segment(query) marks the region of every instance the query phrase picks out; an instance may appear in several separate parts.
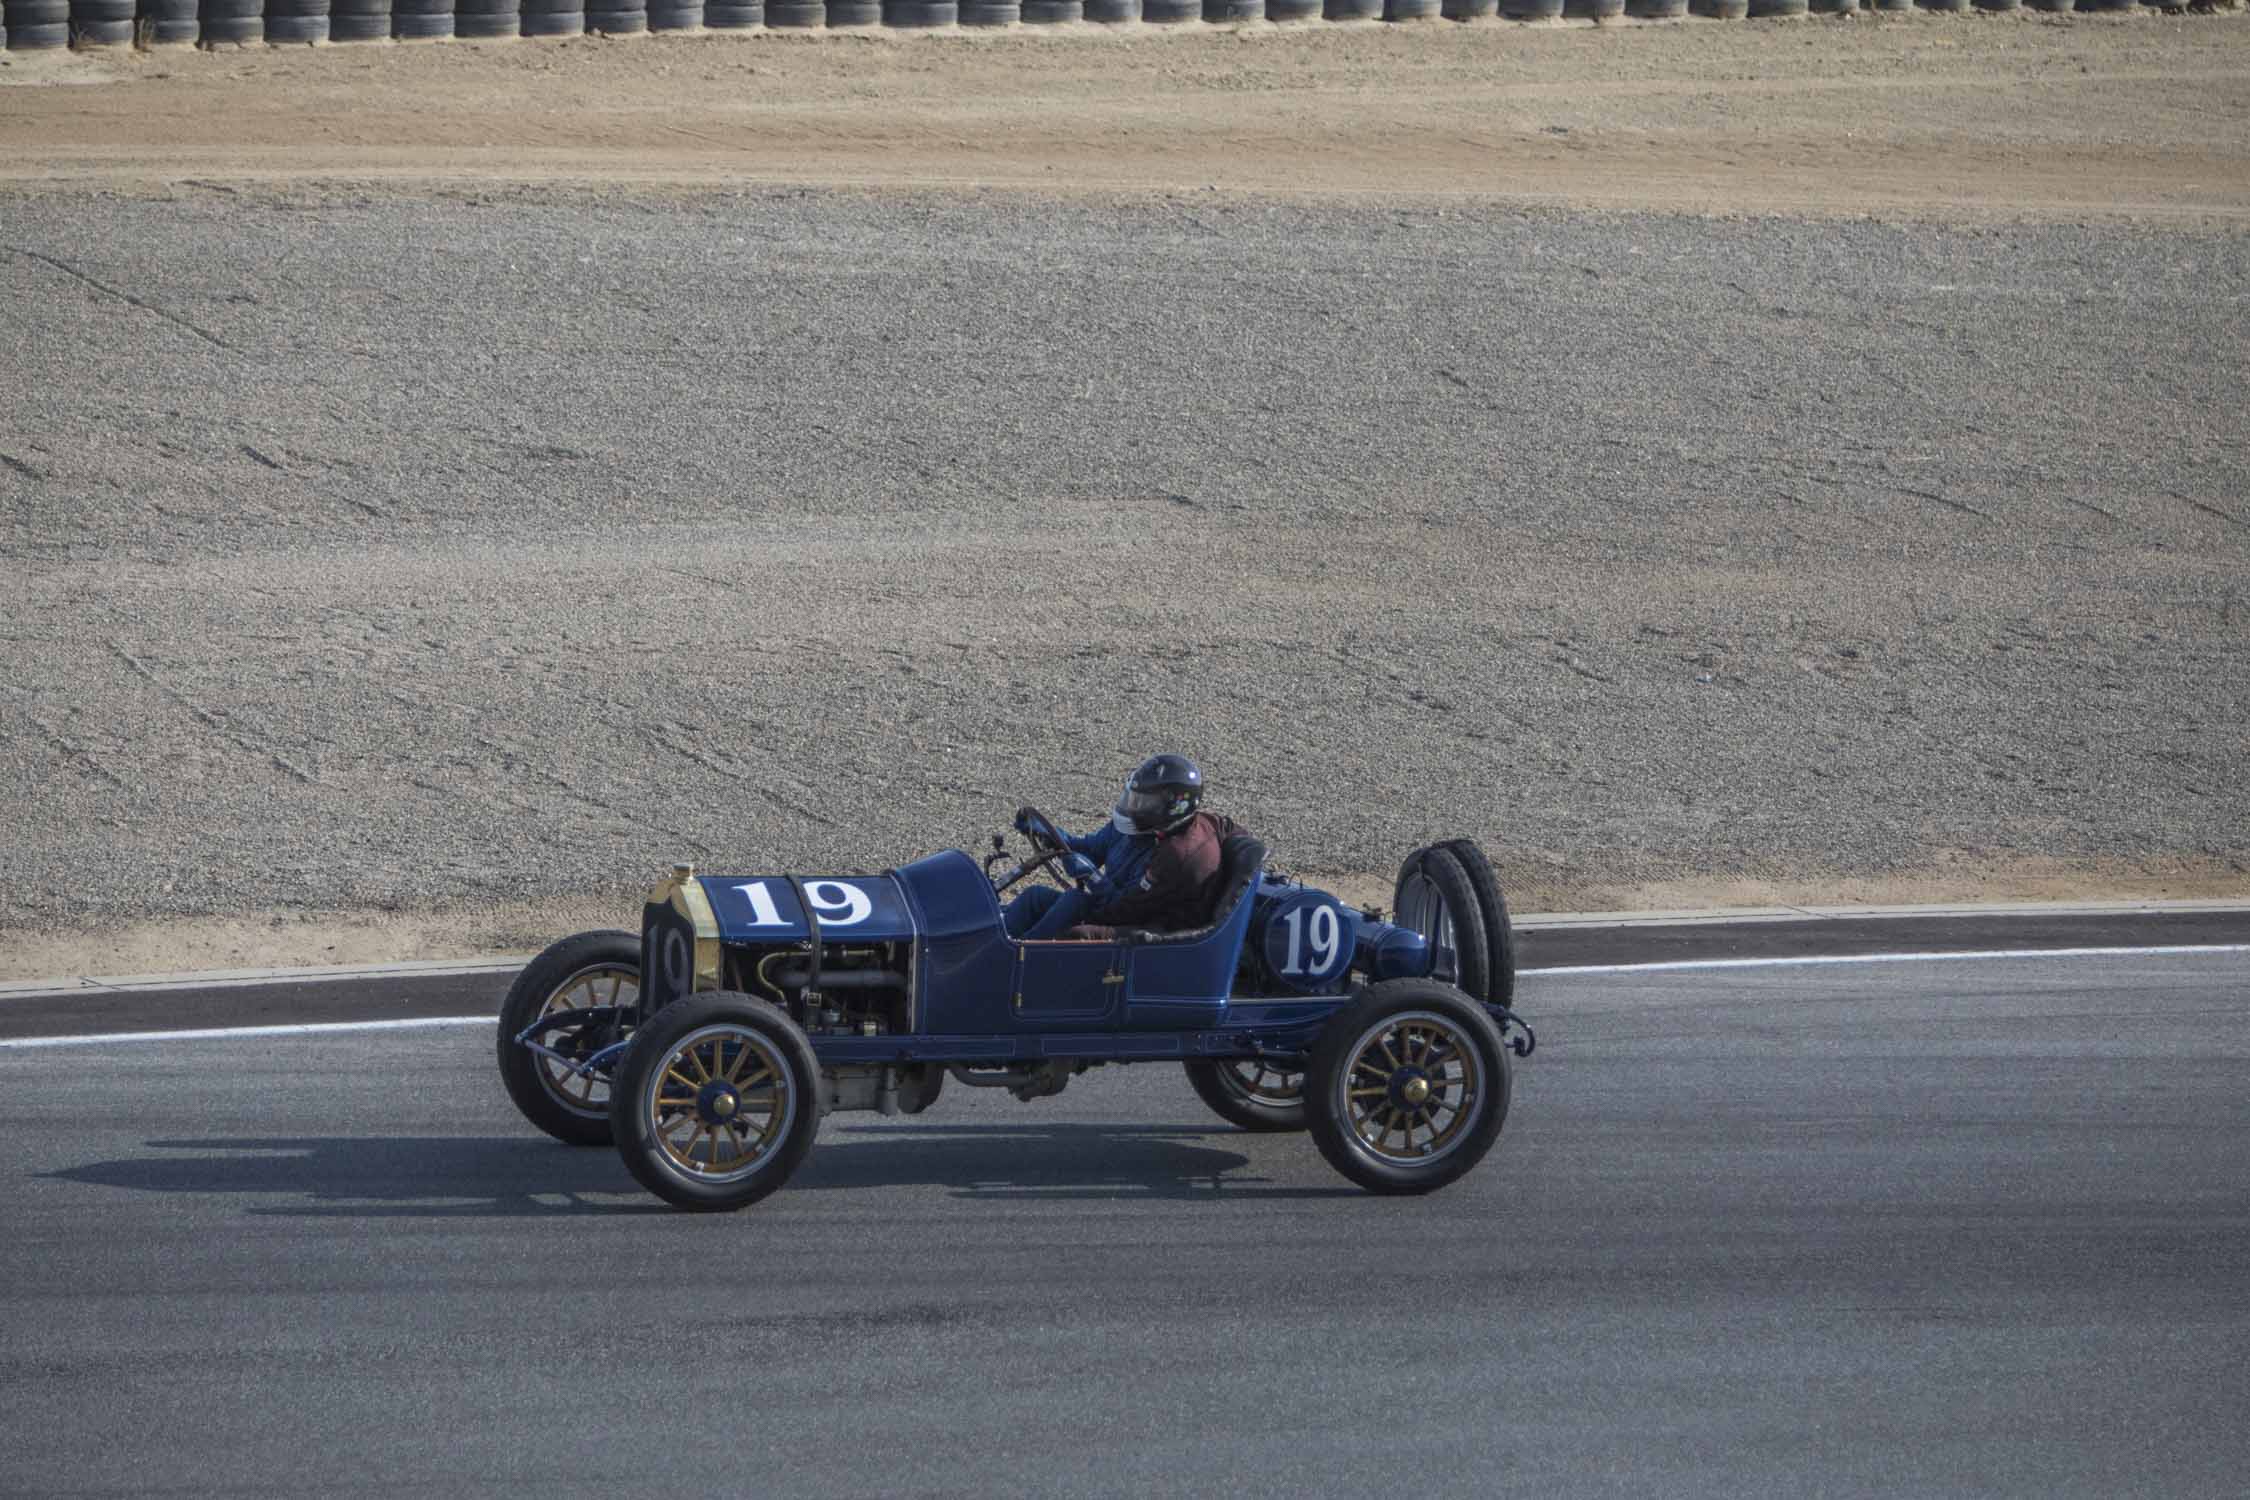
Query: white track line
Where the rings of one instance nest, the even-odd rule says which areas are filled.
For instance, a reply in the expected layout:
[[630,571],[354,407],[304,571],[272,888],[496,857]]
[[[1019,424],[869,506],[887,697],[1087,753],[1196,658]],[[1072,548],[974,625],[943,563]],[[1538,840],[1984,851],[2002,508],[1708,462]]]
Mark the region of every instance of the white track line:
[[0,1039],[0,1050],[85,1046],[132,1042],[245,1039],[471,1026],[496,1027],[496,1016],[483,1015],[364,1021],[137,1032],[11,1039]]
[[1518,978],[1779,967],[1956,961],[2195,955],[2250,952],[2250,944],[2208,944],[1968,951],[1964,952],[1910,952],[1857,955],[1808,955],[1753,958],[1663,961],[1610,965],[1565,966],[1518,970]]
[[[1518,978],[1764,968],[1926,962],[2205,955],[2250,953],[2250,944],[2228,944],[1931,952],[1828,956],[1816,955],[1760,958],[1666,961],[1612,965],[1555,967],[1519,970]],[[388,1020],[0,1039],[0,1051],[160,1041],[226,1040],[496,1025],[495,1016],[479,1015]]]

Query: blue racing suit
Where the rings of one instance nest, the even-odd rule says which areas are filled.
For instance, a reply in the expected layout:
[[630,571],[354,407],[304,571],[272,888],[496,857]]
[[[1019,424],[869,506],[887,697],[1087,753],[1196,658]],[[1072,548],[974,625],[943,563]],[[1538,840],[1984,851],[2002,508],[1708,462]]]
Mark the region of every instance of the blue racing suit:
[[1031,939],[1051,939],[1088,920],[1090,914],[1125,892],[1133,891],[1146,875],[1160,839],[1154,834],[1126,834],[1112,822],[1089,834],[1063,836],[1068,847],[1097,866],[1085,892],[1042,886],[1027,887],[1010,901],[1005,912],[1005,926],[1010,936]]

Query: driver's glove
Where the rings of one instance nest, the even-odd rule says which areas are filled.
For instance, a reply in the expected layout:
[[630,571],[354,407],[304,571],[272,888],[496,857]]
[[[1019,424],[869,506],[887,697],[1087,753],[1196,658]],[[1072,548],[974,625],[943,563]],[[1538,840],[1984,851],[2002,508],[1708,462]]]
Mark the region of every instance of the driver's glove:
[[1018,808],[1014,816],[1013,825],[1018,833],[1028,835],[1030,830],[1031,818],[1035,810],[1031,806],[1025,805]]
[[1093,884],[1101,883],[1101,868],[1088,856],[1074,851],[1064,853],[1060,862],[1064,870],[1073,880]]

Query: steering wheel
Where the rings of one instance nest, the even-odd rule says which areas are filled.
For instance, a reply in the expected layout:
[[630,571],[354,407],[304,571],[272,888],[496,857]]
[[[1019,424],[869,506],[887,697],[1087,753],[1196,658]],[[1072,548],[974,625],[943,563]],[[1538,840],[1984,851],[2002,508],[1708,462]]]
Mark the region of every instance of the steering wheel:
[[[1027,806],[1018,810],[1017,821],[1020,830],[1033,849],[1032,857],[1014,868],[1005,878],[995,882],[996,893],[1004,892],[1027,877],[1073,853],[1058,826],[1038,810]],[[1086,878],[1071,876],[1064,872],[1062,878],[1082,892],[1091,892],[1091,881]],[[994,841],[997,847],[1001,841],[997,836]]]

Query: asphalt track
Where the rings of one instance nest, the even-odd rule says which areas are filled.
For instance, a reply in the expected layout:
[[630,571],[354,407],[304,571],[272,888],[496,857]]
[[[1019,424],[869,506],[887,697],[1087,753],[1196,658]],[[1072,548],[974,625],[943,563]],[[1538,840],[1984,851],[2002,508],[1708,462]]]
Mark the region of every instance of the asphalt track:
[[1381,1201],[1344,1188],[1302,1138],[1246,1136],[1210,1122],[1171,1068],[1103,1070],[1034,1107],[957,1090],[921,1120],[838,1117],[791,1188],[746,1214],[708,1219],[658,1210],[609,1153],[556,1147],[518,1121],[495,1084],[482,1028],[0,1051],[0,1112],[12,1156],[0,1266],[0,1492],[11,1494],[1318,1494],[1356,1492],[2238,1496],[2250,1449],[2239,1415],[2250,1397],[2250,1202],[2241,1171],[2250,954],[2209,952],[1534,975],[1522,999],[1542,1030],[1499,1149],[1467,1180],[1423,1201]]

